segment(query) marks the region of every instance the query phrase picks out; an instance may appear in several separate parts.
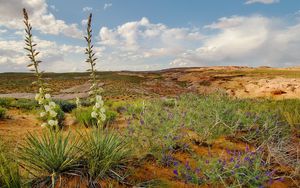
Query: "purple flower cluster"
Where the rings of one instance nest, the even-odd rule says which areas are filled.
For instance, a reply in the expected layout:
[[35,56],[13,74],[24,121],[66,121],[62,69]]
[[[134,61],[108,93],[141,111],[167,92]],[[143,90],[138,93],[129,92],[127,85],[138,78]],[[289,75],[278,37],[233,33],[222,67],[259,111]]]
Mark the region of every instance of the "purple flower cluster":
[[254,152],[250,151],[249,147],[246,147],[245,151],[229,150],[226,151],[230,157],[226,160],[221,158],[213,158],[201,160],[197,167],[198,168],[192,168],[188,162],[180,165],[178,163],[174,164],[175,168],[173,172],[176,177],[185,181],[186,182],[199,184],[199,182],[204,182],[208,184],[212,184],[221,181],[225,181],[231,184],[235,184],[242,185],[246,187],[253,185],[258,187],[262,185],[267,182],[271,183],[273,175],[276,171],[267,171],[267,165],[262,159],[262,152],[259,150]]

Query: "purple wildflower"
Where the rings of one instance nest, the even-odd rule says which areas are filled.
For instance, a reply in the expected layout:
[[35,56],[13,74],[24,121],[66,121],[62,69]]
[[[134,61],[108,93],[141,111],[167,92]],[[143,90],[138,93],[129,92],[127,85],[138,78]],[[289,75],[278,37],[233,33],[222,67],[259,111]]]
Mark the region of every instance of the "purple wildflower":
[[141,119],[140,122],[141,125],[144,125],[145,123],[143,119]]
[[177,176],[179,176],[179,174],[177,170],[173,170],[173,173]]

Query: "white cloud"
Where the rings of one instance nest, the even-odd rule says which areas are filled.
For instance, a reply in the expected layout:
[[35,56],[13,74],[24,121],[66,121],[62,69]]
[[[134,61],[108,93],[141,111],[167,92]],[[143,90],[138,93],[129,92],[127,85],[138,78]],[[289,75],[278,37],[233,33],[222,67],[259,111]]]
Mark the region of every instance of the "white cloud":
[[219,32],[216,34],[212,34],[205,39],[203,44],[196,49],[192,50],[188,50],[180,55],[173,61],[172,60],[171,65],[198,66],[223,65],[237,65],[258,66],[262,65],[275,66],[290,66],[299,65],[300,59],[299,51],[300,49],[300,23],[292,26],[283,26],[282,20],[266,18],[267,17],[257,16],[245,17],[237,16],[222,18],[217,22],[205,27]]
[[245,4],[252,4],[256,3],[271,4],[280,2],[280,0],[247,0]]
[[93,10],[93,8],[91,7],[84,7],[83,10],[83,12],[89,12]]
[[0,35],[6,33],[8,31],[5,29],[0,29]]
[[23,29],[22,14],[22,8],[26,8],[28,10],[31,21],[34,29],[36,29],[43,33],[56,35],[60,34],[64,34],[66,36],[74,38],[82,38],[81,32],[78,28],[78,24],[68,24],[62,20],[56,19],[54,15],[48,11],[48,6],[45,0],[0,0],[0,26],[5,27],[11,29],[17,29],[19,30]]
[[141,20],[133,22],[128,22],[113,29],[110,29],[106,27],[102,27],[99,34],[100,40],[100,44],[110,47],[114,50],[120,51],[126,53],[133,54],[133,56],[139,55],[142,57],[161,56],[172,55],[176,53],[184,51],[186,47],[194,45],[203,39],[203,35],[198,31],[194,31],[188,28],[169,28],[165,25],[161,24],[155,24],[151,23],[147,18],[142,18]]
[[106,10],[111,7],[112,7],[112,3],[105,3],[103,9]]
[[[69,45],[64,44],[60,45],[55,42],[51,41],[44,40],[34,37],[34,42],[38,44],[36,49],[41,52],[37,58],[43,61],[42,65],[41,63],[42,69],[47,69],[47,71],[56,71],[60,72],[64,68],[63,70],[68,71],[72,70],[72,66],[63,63],[66,61],[70,61],[68,56],[77,56],[83,54],[84,48],[79,46],[75,46]],[[0,40],[0,58],[1,72],[6,69],[3,67],[7,67],[11,70],[26,71],[26,65],[29,61],[25,51],[23,48],[25,42],[16,40]],[[53,67],[53,65],[60,63],[64,65]],[[80,65],[76,61],[73,63]]]

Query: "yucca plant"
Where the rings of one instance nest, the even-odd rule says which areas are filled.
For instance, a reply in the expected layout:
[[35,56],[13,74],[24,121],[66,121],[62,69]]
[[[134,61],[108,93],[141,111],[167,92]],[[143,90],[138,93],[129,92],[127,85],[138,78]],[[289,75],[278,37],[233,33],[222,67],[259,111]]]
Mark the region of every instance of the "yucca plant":
[[0,187],[5,188],[19,188],[27,186],[23,184],[21,180],[21,177],[18,164],[10,157],[11,155],[7,149],[6,149],[4,145],[0,140]]
[[4,154],[0,154],[0,187],[5,188],[20,188],[25,186],[22,183],[21,176],[18,168],[20,167],[14,162],[9,160]]
[[90,184],[94,185],[96,181],[108,177],[115,178],[120,180],[123,176],[118,172],[125,168],[125,164],[129,161],[130,157],[130,152],[126,141],[122,138],[116,133],[107,130],[103,131],[101,128],[96,128],[90,132],[88,132],[81,136],[83,140],[84,144],[82,149],[86,163],[88,171],[88,175]]
[[34,134],[29,134],[25,140],[25,143],[21,145],[18,149],[18,153],[20,161],[21,166],[30,173],[33,177],[33,184],[40,185],[45,185],[50,184],[54,187],[58,178],[61,178],[62,176],[75,175],[80,175],[80,170],[81,165],[80,160],[82,156],[78,149],[80,147],[78,139],[71,137],[70,133],[66,135],[60,132],[56,132],[45,130],[40,137]]
[[30,60],[30,64],[26,67],[32,68],[29,70],[35,73],[36,79],[38,80],[32,83],[38,85],[39,88],[39,92],[40,93],[36,94],[35,98],[42,107],[42,111],[40,114],[41,118],[45,121],[44,122],[41,127],[51,127],[56,129],[62,122],[57,118],[58,112],[60,107],[51,99],[51,95],[48,92],[51,90],[45,86],[47,86],[43,79],[42,78],[43,71],[40,71],[39,66],[42,61],[38,60],[37,59],[37,55],[38,56],[40,52],[38,52],[35,48],[37,44],[33,42],[32,27],[29,21],[28,13],[27,12],[25,8],[24,7],[23,12],[24,20],[26,36],[25,37],[25,48],[24,48],[28,53],[27,55]]
[[93,50],[92,37],[92,28],[91,24],[92,20],[92,14],[90,14],[88,18],[87,27],[87,36],[85,36],[85,37],[87,44],[87,48],[85,49],[85,53],[88,57],[87,56],[86,62],[89,63],[90,67],[87,71],[90,72],[90,78],[89,82],[91,83],[90,91],[89,92],[91,101],[94,102],[93,111],[91,114],[92,118],[96,119],[97,121],[98,126],[106,120],[106,118],[104,104],[104,103],[101,96],[103,89],[99,87],[97,82],[96,75],[96,68],[95,68],[97,59]]

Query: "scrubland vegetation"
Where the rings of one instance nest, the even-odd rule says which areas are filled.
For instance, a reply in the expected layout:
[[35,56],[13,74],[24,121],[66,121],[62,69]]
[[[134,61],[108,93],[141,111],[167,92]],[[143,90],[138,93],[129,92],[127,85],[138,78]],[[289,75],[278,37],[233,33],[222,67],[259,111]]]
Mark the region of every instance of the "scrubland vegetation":
[[[88,44],[86,51],[90,77],[86,79],[91,82],[90,95],[87,99],[61,100],[52,99],[50,92],[39,68],[40,61],[36,60],[38,54],[34,49],[35,45],[31,41],[31,28],[26,11],[24,11],[29,55],[34,69],[39,90],[35,100],[23,99],[0,98],[0,122],[8,121],[10,117],[5,113],[16,109],[23,113],[35,114],[43,128],[37,132],[30,132],[18,140],[7,140],[0,138],[0,187],[12,188],[17,187],[147,187],[195,187],[199,186],[216,187],[268,187],[272,186],[287,187],[300,187],[300,99],[279,100],[263,99],[241,99],[232,97],[221,91],[210,94],[200,94],[196,92],[181,94],[175,97],[140,97],[128,100],[102,100],[105,93],[97,84],[96,72],[94,68],[96,59],[91,42],[91,15],[89,19],[86,40]],[[71,117],[76,121],[71,125],[65,126],[66,117]]]

